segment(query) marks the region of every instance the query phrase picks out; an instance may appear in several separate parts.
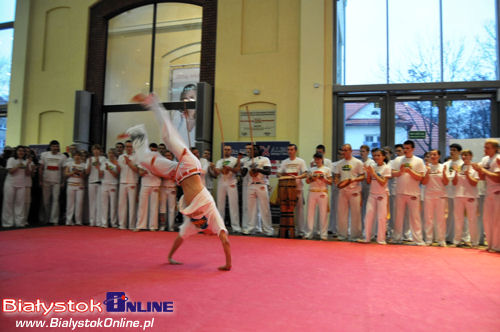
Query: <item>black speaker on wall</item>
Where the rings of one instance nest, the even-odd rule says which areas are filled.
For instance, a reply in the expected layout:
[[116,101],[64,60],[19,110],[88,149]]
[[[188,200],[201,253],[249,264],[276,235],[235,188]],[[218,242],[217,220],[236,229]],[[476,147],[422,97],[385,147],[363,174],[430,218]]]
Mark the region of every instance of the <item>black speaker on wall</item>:
[[89,138],[90,134],[90,121],[91,105],[93,93],[87,91],[81,90],[77,90],[75,93],[75,103],[74,122],[73,137],[73,141],[79,148],[86,149],[88,148],[90,142]]
[[213,117],[213,105],[212,100],[213,94],[213,89],[211,85],[205,82],[197,83],[196,115],[196,137],[197,145],[203,145],[203,148],[211,148],[212,139]]

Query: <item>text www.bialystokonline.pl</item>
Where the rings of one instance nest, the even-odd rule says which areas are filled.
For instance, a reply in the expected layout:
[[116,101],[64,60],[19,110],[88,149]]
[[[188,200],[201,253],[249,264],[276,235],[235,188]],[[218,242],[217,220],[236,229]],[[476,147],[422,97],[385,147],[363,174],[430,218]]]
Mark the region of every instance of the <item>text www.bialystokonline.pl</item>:
[[64,328],[74,330],[81,328],[136,328],[144,330],[154,327],[154,318],[147,320],[131,320],[124,318],[119,319],[109,318],[87,319],[83,320],[58,318],[54,318],[43,320],[15,320],[16,328],[30,327],[29,328],[37,327],[44,328],[48,327],[53,328]]

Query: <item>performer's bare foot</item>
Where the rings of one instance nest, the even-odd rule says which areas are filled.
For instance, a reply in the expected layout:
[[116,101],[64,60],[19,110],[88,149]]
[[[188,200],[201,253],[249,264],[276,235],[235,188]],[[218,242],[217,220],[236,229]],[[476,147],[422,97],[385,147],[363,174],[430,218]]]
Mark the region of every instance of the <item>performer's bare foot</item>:
[[230,265],[226,265],[218,267],[218,270],[223,271],[230,271],[232,266]]
[[169,264],[174,265],[181,265],[184,263],[180,262],[179,262],[171,258],[168,258]]

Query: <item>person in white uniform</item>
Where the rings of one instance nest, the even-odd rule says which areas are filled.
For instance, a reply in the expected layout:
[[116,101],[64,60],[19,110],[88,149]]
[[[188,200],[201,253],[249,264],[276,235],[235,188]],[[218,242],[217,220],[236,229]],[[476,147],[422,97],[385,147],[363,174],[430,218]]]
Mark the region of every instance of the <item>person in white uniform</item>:
[[478,223],[478,189],[477,187],[479,179],[478,173],[471,166],[473,154],[470,150],[463,150],[461,153],[463,163],[455,172],[452,182],[455,188],[454,191],[454,212],[455,237],[452,244],[457,245],[461,243],[464,224],[464,215],[466,214],[470,232],[471,246],[477,248],[479,244],[480,237]]
[[240,171],[240,159],[231,156],[232,149],[230,145],[225,145],[223,149],[223,158],[217,161],[215,170],[216,174],[219,178],[217,186],[217,206],[224,221],[225,218],[226,198],[228,197],[232,232],[240,233],[241,229],[239,217],[239,210],[236,174]]
[[[463,160],[459,157],[462,150],[462,146],[456,143],[454,143],[449,146],[450,152],[450,159],[444,163],[446,166],[448,172],[447,175],[450,180],[446,188],[447,190],[448,204],[447,208],[446,233],[446,241],[450,243],[454,241],[455,236],[454,231],[455,230],[454,223],[454,203],[455,191],[456,187],[453,185],[451,180],[453,179],[455,175],[457,170],[463,165]],[[464,234],[460,235],[464,242],[470,242],[470,238],[468,225],[464,224],[463,231]]]
[[[339,189],[339,193],[337,207],[338,237],[339,240],[345,240],[349,238],[352,240],[359,240],[362,236],[361,209],[361,186],[360,182],[364,181],[365,176],[362,162],[352,156],[352,148],[350,144],[343,144],[342,149],[345,157],[337,164],[336,169],[335,180]],[[349,236],[348,217],[350,212],[351,221],[350,230],[350,238]]]
[[108,216],[109,218],[109,224],[116,229],[118,226],[117,210],[118,190],[118,184],[120,176],[120,167],[116,155],[117,151],[114,149],[108,149],[108,157],[101,165],[103,174],[102,181],[102,189],[101,224],[102,227],[108,227]]
[[[67,179],[67,186],[66,193],[67,197],[66,214],[66,225],[82,225],[83,208],[85,189],[85,172],[86,166],[82,161],[80,152],[76,151],[73,155],[73,160],[66,164],[65,169],[65,175]],[[74,224],[73,221],[73,216],[74,218]]]
[[499,143],[496,139],[488,139],[485,141],[484,148],[485,155],[480,163],[473,163],[472,166],[478,173],[481,179],[486,180],[486,194],[483,209],[483,223],[486,236],[486,240],[488,245],[488,250],[494,252],[500,252],[500,195],[500,154],[498,153]]
[[[243,233],[245,233],[245,230],[248,229],[248,221],[249,223],[248,216],[248,186],[251,177],[248,171],[248,167],[245,167],[251,159],[252,153],[252,145],[250,144],[245,145],[246,151],[246,155],[240,161],[242,166],[240,169],[241,174],[242,190],[242,225]],[[246,169],[245,173],[243,175],[243,169]]]
[[372,149],[372,155],[374,159],[375,166],[369,164],[364,166],[366,179],[369,184],[370,192],[367,200],[365,220],[365,237],[363,242],[370,242],[372,238],[372,231],[375,219],[377,220],[377,243],[384,245],[386,244],[387,218],[389,202],[388,201],[389,197],[388,181],[391,177],[391,169],[384,161],[386,157],[386,152],[381,149]]
[[243,230],[243,234],[250,234],[257,231],[257,226],[258,212],[259,210],[262,220],[262,230],[266,236],[274,236],[274,230],[272,226],[272,218],[270,209],[269,194],[268,186],[269,182],[268,177],[271,173],[271,163],[269,158],[261,156],[261,151],[258,146],[254,146],[253,157],[246,161],[240,173],[244,176],[248,173],[250,178],[247,188],[248,212],[248,224]]
[[[175,170],[162,177],[162,180],[160,188],[160,230],[174,231],[174,227],[176,211],[177,197],[177,186],[175,180]],[[165,157],[169,160],[174,161],[174,156],[168,149],[165,153]]]
[[63,172],[66,156],[60,153],[60,145],[58,141],[54,140],[49,143],[50,151],[43,152],[40,157],[40,175],[39,179],[42,189],[44,213],[44,223],[49,223],[55,225],[59,224],[59,197],[61,186],[64,185],[63,176]]
[[426,170],[423,160],[413,154],[414,148],[414,141],[408,140],[403,143],[404,156],[396,158],[392,164],[392,176],[397,177],[396,196],[396,211],[393,239],[393,243],[401,243],[402,239],[403,225],[403,221],[406,209],[409,209],[409,221],[413,240],[418,245],[425,245],[422,234],[422,226],[420,212],[420,182],[425,174]]
[[[426,166],[426,173],[422,180],[422,184],[425,186],[424,203],[425,209],[424,214],[425,218],[424,225],[425,241],[426,245],[432,245],[434,238],[440,246],[445,247],[446,245],[446,225],[445,210],[447,201],[446,192],[446,187],[449,182],[447,171],[447,166],[439,163],[441,155],[440,150],[431,150],[429,152],[430,164]],[[436,233],[434,237],[434,229],[436,229]]]
[[[362,189],[361,193],[362,197],[362,212],[361,210],[362,226],[364,230],[364,223],[366,211],[366,206],[369,194],[370,194],[370,185],[366,180],[361,182]],[[364,167],[370,166],[375,167],[376,163],[369,157],[370,151],[370,147],[367,145],[360,145],[360,158],[363,163]],[[366,179],[366,173],[365,176]]]
[[23,146],[17,146],[13,156],[8,159],[6,164],[7,174],[4,184],[4,195],[2,209],[2,227],[22,227],[26,226],[24,217],[25,213],[25,184],[26,182],[25,177],[30,171],[30,166],[25,158],[25,151]]
[[[211,195],[203,185],[200,175],[201,171],[201,165],[199,161],[188,149],[168,117],[167,112],[158,102],[154,95],[145,96],[140,94],[132,99],[140,102],[145,106],[153,110],[161,130],[161,138],[169,150],[173,152],[179,162],[176,168],[176,182],[181,186],[184,193],[179,202],[179,211],[187,217],[184,221],[168,255],[169,264],[182,264],[172,258],[174,254],[182,244],[185,238],[201,231],[210,231],[218,235],[224,251],[226,263],[217,269],[224,271],[230,271],[232,266],[230,245],[227,230]],[[163,160],[148,162],[142,153],[138,157],[143,165],[158,175],[170,173],[172,161]]]
[[[331,187],[331,197],[330,202],[332,209],[332,213],[331,211],[330,216],[329,231],[332,233],[334,237],[337,237],[337,215],[336,210],[338,202],[338,196],[339,190],[336,182],[334,177],[334,181]],[[333,177],[336,172],[337,166],[340,161],[344,158],[342,147],[337,148],[337,161],[331,163],[331,171]]]
[[311,168],[306,179],[306,181],[309,185],[307,221],[307,231],[305,235],[306,239],[313,239],[316,210],[319,209],[319,222],[320,236],[321,240],[328,240],[328,207],[329,201],[328,186],[332,184],[331,168],[323,165],[323,155],[317,152],[313,157],[315,166]]
[[102,149],[99,144],[94,144],[91,149],[93,155],[87,159],[86,172],[88,179],[88,190],[89,212],[89,222],[90,226],[101,226],[101,214],[100,216],[101,208],[101,180],[103,173],[101,166],[105,161],[105,157],[101,155]]
[[287,150],[289,157],[281,162],[278,172],[280,177],[285,176],[290,176],[295,178],[296,182],[297,201],[294,213],[295,219],[295,233],[299,238],[307,234],[304,216],[304,212],[303,179],[307,177],[307,167],[305,161],[297,156],[298,150],[296,144],[289,144]]
[[24,220],[23,224],[26,226],[30,225],[28,221],[31,207],[32,194],[31,189],[32,189],[33,177],[36,170],[36,166],[34,162],[36,158],[33,151],[28,147],[24,145],[25,154],[27,162],[27,171],[25,174],[25,201]]
[[133,153],[133,147],[131,139],[125,142],[125,153],[118,158],[118,163],[120,167],[120,177],[119,194],[118,209],[119,229],[135,229],[136,221],[136,204],[138,180],[139,178],[137,165],[135,163],[135,157]]

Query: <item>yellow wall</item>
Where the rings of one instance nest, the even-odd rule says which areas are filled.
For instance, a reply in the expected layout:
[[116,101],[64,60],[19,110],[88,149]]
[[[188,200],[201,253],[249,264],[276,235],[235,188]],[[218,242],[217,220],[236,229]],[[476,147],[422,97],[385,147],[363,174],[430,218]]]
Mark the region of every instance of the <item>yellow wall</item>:
[[[256,140],[287,140],[297,143],[302,157],[308,161],[316,145],[322,143],[327,145],[327,156],[331,155],[330,143],[331,139],[332,21],[332,0],[218,0],[218,11],[215,92],[215,101],[218,105],[223,119],[223,130],[226,141],[246,141],[239,137],[239,106],[251,102],[266,102],[276,104],[276,138],[255,137]],[[7,143],[11,145],[20,144],[47,143],[48,139],[59,139],[64,147],[72,142],[74,91],[84,89],[86,52],[88,27],[88,9],[96,0],[51,0],[18,0],[11,89],[8,120]],[[217,147],[221,140],[218,122],[214,120],[214,142]],[[214,158],[219,158],[219,151],[215,147]],[[260,90],[260,95],[252,94],[255,89]],[[312,86],[318,82],[318,89]]]
[[[216,60],[215,100],[219,107],[223,121],[222,127],[225,141],[249,141],[244,137],[239,137],[239,105],[260,101],[274,103],[277,111],[276,120],[277,125],[275,138],[255,137],[254,140],[282,140],[294,142],[299,146],[299,153],[304,159],[309,160],[317,144],[326,144],[330,156],[331,128],[331,103],[332,57],[331,52],[332,0],[220,0],[218,6],[217,51]],[[218,122],[214,121],[214,155],[217,159],[220,155],[218,147],[221,141],[221,135]],[[260,95],[253,95],[254,88],[260,90]],[[313,83],[319,83],[319,88],[313,88]]]
[[[74,98],[75,90],[84,89],[88,20],[88,8],[96,0],[84,0],[76,1],[66,0],[38,1],[18,0],[18,11],[16,15],[14,49],[17,43],[26,44],[26,48],[13,56],[12,76],[16,83],[11,89],[7,134],[7,144],[20,144],[48,143],[48,139],[58,139],[63,146],[71,143],[73,134]],[[18,22],[20,28],[28,27],[27,40],[17,36]],[[17,113],[11,117],[13,112]]]

